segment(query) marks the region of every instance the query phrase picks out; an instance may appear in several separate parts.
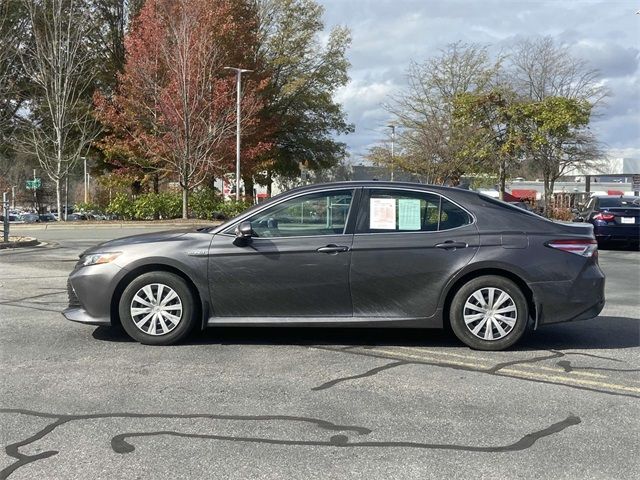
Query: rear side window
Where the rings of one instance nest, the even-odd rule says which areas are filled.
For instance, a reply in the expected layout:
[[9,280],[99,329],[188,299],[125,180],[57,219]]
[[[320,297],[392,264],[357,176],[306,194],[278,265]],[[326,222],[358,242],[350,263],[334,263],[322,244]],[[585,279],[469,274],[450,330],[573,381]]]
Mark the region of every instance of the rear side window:
[[356,233],[424,232],[432,232],[451,229],[466,225],[472,222],[470,215],[464,210],[448,200],[434,194],[408,191],[378,189],[380,190],[370,190],[361,210]]
[[619,197],[617,198],[599,198],[599,207],[602,208],[629,207],[640,207],[640,197]]

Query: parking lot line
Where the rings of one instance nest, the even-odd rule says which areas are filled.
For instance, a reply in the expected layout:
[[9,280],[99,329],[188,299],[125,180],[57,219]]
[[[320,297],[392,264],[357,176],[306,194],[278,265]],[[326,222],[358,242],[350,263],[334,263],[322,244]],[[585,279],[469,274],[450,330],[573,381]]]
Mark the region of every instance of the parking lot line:
[[[590,372],[576,371],[566,372],[564,369],[556,367],[550,367],[537,364],[527,364],[523,363],[518,365],[518,367],[530,368],[556,372],[557,373],[564,373],[569,375],[573,375],[605,379],[610,377],[604,374]],[[430,354],[448,356],[481,361],[491,362],[494,361],[488,358],[446,352],[442,352],[426,349],[407,347],[397,347],[400,349],[420,353],[424,352]]]
[[539,379],[551,382],[567,382],[581,386],[590,387],[597,387],[612,390],[618,390],[640,394],[640,387],[634,387],[626,385],[615,384],[590,380],[553,375],[549,375],[541,373],[529,372],[525,372],[514,369],[504,369],[496,373],[497,375],[510,376],[515,376],[524,378]]
[[[543,366],[522,364],[517,366],[518,368],[509,367],[492,372],[492,374],[502,376],[544,381],[557,384],[563,384],[568,386],[595,387],[608,390],[630,392],[640,394],[640,387],[612,383],[573,377],[569,376],[572,372],[561,375],[551,375],[543,372],[552,367],[539,368]],[[381,354],[390,356],[394,359],[416,360],[418,361],[438,363],[438,364],[462,367],[482,373],[487,373],[493,366],[480,363],[463,362],[435,356],[418,355],[390,350],[382,349],[368,349],[367,353]],[[541,370],[539,372],[529,372],[518,369],[522,367]],[[560,370],[552,369],[555,372]]]

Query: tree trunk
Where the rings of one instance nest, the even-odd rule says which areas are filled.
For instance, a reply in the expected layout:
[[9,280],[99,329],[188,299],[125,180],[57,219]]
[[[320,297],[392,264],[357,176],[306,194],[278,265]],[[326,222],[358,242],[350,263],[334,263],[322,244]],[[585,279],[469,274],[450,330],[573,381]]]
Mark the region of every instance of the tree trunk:
[[272,182],[273,184],[272,171],[268,169],[267,173],[266,182],[267,194],[270,199],[272,195]]
[[499,166],[499,196],[500,200],[504,200],[506,187],[506,171],[505,160],[501,158]]
[[183,186],[182,197],[182,218],[184,219],[188,219],[188,202],[189,190],[187,186]]
[[[154,173],[152,176],[153,184],[153,191],[156,195],[159,194],[159,177],[158,173]],[[160,216],[160,212],[156,210],[153,216],[154,220],[159,220]]]
[[244,185],[245,200],[253,204],[254,180],[252,175],[247,175],[242,177],[242,178]]
[[60,178],[55,179],[56,189],[56,200],[58,215],[58,221],[60,221],[64,219],[61,207],[61,183]]
[[548,217],[549,215],[549,210],[552,194],[553,196],[553,182],[551,178],[549,173],[543,170],[544,197],[544,201],[543,210],[544,215]]

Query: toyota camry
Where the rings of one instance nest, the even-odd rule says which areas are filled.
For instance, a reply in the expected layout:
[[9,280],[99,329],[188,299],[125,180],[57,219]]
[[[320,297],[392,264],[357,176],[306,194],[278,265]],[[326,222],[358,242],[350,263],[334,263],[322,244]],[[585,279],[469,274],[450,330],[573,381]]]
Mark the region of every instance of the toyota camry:
[[596,317],[604,306],[604,276],[597,262],[597,245],[591,224],[555,222],[481,194],[460,189],[408,183],[370,181],[337,183],[300,187],[277,196],[216,227],[138,235],[104,243],[83,252],[68,281],[69,306],[63,313],[67,319],[94,325],[121,325],[132,338],[144,344],[169,345],[184,339],[192,330],[218,326],[318,326],[440,328],[449,324],[457,337],[473,349],[500,350],[513,346],[527,331],[549,324]]

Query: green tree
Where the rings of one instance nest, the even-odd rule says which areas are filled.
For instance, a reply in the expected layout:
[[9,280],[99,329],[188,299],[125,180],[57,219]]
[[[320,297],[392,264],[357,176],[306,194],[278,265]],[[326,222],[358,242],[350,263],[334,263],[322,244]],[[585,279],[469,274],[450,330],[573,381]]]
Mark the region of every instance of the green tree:
[[455,134],[462,146],[458,152],[459,160],[471,163],[486,171],[493,172],[497,170],[500,199],[504,198],[507,174],[521,161],[523,143],[522,112],[515,93],[504,87],[497,87],[486,93],[463,93],[457,96],[454,101],[454,111],[455,127],[459,129]]
[[521,102],[514,110],[521,123],[521,145],[525,156],[541,170],[543,176],[545,209],[552,197],[555,181],[573,167],[596,166],[603,156],[593,135],[588,129],[592,110],[590,101],[560,97],[547,97],[540,101]]
[[311,170],[324,169],[337,164],[345,155],[345,145],[335,139],[335,134],[346,134],[353,131],[353,126],[348,123],[342,106],[333,99],[336,90],[348,82],[347,72],[349,65],[345,55],[351,40],[349,30],[343,27],[335,27],[329,34],[325,44],[319,39],[324,27],[322,20],[324,8],[314,0],[254,0],[259,14],[259,39],[256,55],[270,76],[271,80],[265,92],[265,117],[275,120],[273,136],[274,148],[266,155],[256,170],[267,170],[267,178],[258,179],[270,188],[272,175],[299,176],[301,163]]
[[597,139],[588,129],[589,122],[595,111],[604,105],[604,101],[609,94],[607,87],[601,82],[599,72],[590,66],[586,60],[573,57],[568,45],[559,45],[550,37],[523,40],[514,46],[508,58],[507,71],[511,84],[520,97],[531,102],[526,113],[529,119],[527,136],[529,140],[525,153],[527,162],[530,168],[541,173],[545,186],[545,206],[551,198],[555,181],[569,170],[579,170],[597,165],[603,156]]

